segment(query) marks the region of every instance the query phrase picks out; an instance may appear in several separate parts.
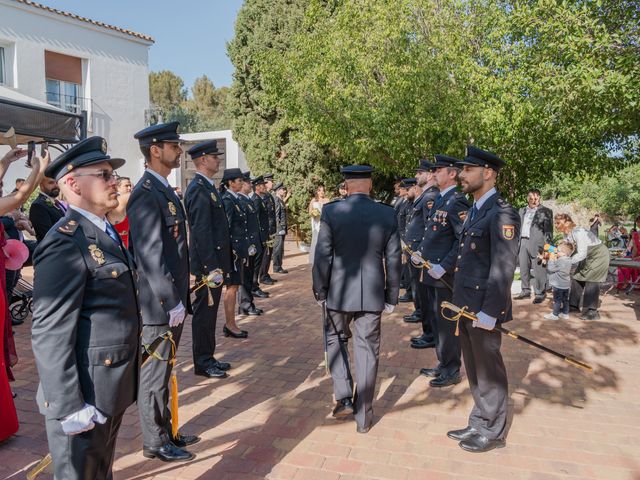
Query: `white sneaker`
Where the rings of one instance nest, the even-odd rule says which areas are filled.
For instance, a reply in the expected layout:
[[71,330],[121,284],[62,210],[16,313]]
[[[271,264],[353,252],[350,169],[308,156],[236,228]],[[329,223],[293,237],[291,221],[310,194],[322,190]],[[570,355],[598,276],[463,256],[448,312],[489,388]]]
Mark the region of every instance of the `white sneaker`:
[[560,313],[559,316],[560,319],[567,320],[570,318],[569,315],[569,314]]
[[548,320],[558,320],[559,318],[560,317],[556,315],[551,312],[549,313],[544,315],[544,318]]

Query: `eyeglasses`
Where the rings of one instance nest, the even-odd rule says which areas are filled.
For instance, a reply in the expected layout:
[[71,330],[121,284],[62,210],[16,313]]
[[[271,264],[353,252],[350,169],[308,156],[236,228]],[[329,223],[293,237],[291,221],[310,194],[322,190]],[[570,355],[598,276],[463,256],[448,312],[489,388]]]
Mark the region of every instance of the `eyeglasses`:
[[74,177],[89,176],[93,176],[98,178],[102,178],[105,182],[109,182],[113,179],[117,180],[120,176],[114,171],[103,170],[95,173],[83,173],[75,174]]

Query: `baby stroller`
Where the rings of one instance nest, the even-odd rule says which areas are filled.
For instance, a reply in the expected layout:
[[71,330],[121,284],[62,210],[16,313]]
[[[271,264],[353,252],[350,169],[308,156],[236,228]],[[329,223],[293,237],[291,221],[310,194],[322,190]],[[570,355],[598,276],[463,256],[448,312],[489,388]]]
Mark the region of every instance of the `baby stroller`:
[[18,321],[24,321],[33,310],[33,286],[22,278],[19,278],[12,292],[9,309],[12,319]]

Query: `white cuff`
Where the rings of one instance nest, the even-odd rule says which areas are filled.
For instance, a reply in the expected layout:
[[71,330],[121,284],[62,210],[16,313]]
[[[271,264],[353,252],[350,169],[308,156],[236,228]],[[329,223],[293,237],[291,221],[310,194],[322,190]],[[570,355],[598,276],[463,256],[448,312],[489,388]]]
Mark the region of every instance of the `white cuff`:
[[107,418],[103,415],[93,406],[85,403],[85,406],[80,410],[67,416],[60,422],[64,433],[68,435],[73,435],[89,431],[95,427],[95,422],[103,424],[107,421]]
[[385,303],[384,312],[389,314],[393,312],[395,308],[395,305],[393,305]]
[[428,270],[428,274],[433,278],[437,280],[439,280],[446,272],[446,270],[439,264],[431,264],[431,268]]
[[184,306],[180,300],[178,305],[169,311],[169,327],[175,327],[181,324],[184,320],[186,315],[186,311]]
[[481,328],[487,330],[493,330],[496,324],[497,318],[488,315],[481,311],[477,315],[477,320],[473,322],[473,327]]

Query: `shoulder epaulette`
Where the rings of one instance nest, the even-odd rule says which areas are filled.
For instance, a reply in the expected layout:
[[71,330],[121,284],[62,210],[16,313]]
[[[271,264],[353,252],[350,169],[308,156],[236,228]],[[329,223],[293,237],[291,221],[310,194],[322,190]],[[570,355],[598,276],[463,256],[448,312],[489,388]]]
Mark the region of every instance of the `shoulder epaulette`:
[[152,186],[151,180],[149,179],[145,179],[142,184],[141,187],[147,190],[151,190]]
[[196,178],[196,182],[200,185],[204,185],[204,180],[200,177],[198,175],[198,178]]
[[66,235],[72,236],[75,232],[78,226],[78,225],[77,221],[73,220],[68,220],[68,221],[57,228],[58,231]]

